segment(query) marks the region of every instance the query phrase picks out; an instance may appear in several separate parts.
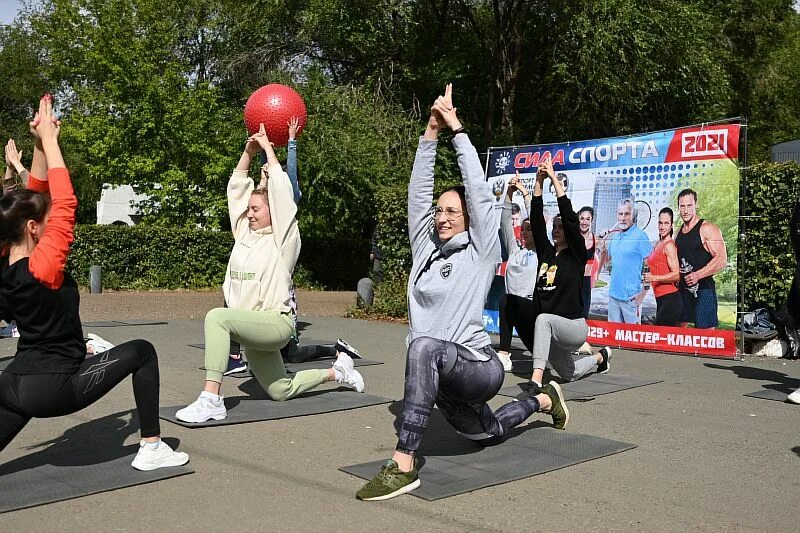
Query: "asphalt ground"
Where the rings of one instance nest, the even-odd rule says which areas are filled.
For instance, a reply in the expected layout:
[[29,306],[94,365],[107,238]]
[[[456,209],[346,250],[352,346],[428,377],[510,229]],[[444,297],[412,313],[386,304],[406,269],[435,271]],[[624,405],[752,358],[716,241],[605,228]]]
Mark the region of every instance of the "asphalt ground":
[[[643,352],[615,351],[611,372],[662,379],[663,383],[598,397],[590,401],[569,403],[572,416],[568,430],[637,444],[637,449],[537,476],[433,502],[407,495],[381,503],[358,502],[353,495],[364,482],[337,470],[340,466],[391,457],[395,442],[394,415],[387,405],[329,414],[207,429],[188,429],[162,421],[163,436],[180,439],[179,449],[189,453],[196,474],[4,514],[0,520],[0,531],[139,531],[153,529],[176,531],[502,531],[798,531],[800,517],[800,406],[742,396],[765,385],[800,377],[800,362],[749,358],[743,361],[727,361]],[[169,319],[169,325],[88,329],[115,343],[142,337],[151,341],[158,350],[161,369],[161,405],[187,404],[195,399],[203,384],[203,351],[187,346],[202,341],[202,306],[194,293],[168,293],[170,310],[158,303],[165,293],[112,293],[83,297],[83,321],[135,318]],[[386,364],[360,368],[370,393],[394,399],[402,399],[406,325],[317,316],[313,296],[301,300],[302,337],[326,340],[342,336],[366,356]],[[68,417],[32,421],[1,455],[3,462],[38,451],[52,442],[114,432],[116,443],[137,443],[136,427],[126,424],[135,405],[128,380],[94,405]],[[243,379],[226,379],[222,392],[236,397]],[[13,340],[0,339],[0,358],[13,354]],[[438,422],[425,437],[433,439],[450,430]],[[327,296],[335,308],[353,295]],[[525,378],[506,374],[506,385]],[[496,407],[509,400],[498,396],[490,403]],[[549,421],[549,417],[534,414],[530,421]],[[207,303],[214,306],[214,294],[209,292]]]

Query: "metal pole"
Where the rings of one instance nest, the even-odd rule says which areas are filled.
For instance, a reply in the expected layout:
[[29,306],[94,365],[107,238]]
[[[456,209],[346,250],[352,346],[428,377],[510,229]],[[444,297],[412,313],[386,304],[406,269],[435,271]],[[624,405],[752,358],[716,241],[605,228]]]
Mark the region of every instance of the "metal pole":
[[98,294],[102,293],[102,268],[97,265],[92,265],[89,270],[90,290],[90,294]]

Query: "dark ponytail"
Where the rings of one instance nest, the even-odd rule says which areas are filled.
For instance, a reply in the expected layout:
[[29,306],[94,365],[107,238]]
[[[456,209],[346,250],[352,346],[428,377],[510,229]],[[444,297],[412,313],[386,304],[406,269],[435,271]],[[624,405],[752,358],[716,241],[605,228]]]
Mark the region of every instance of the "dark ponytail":
[[26,189],[12,191],[0,198],[0,248],[19,243],[23,240],[26,223],[30,220],[42,223],[49,208],[49,200],[44,194]]

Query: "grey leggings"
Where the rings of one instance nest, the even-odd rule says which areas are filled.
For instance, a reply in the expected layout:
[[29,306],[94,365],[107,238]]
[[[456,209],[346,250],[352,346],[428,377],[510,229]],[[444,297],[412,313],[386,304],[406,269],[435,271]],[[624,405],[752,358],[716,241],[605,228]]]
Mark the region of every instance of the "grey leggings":
[[429,337],[418,337],[409,344],[406,366],[404,402],[402,424],[398,436],[397,451],[412,454],[417,452],[434,404],[438,406],[441,413],[451,426],[466,438],[488,445],[497,443],[507,436],[508,430],[520,424],[540,408],[538,401],[533,398],[508,403],[493,412],[486,402],[493,397],[502,386],[504,375],[502,364],[490,345],[478,351],[491,358],[485,361],[478,360],[472,352],[462,345]]
[[534,329],[533,356],[533,369],[544,369],[548,361],[561,378],[570,382],[596,370],[597,363],[593,355],[574,359],[573,354],[586,340],[588,333],[588,327],[584,318],[570,319],[551,314],[539,314],[536,320]]

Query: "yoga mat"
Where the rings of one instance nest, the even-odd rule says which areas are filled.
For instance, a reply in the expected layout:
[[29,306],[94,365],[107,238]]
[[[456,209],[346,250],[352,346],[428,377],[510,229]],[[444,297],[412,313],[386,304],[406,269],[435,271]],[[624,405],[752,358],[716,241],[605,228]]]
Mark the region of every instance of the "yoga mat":
[[[525,430],[498,445],[482,448],[475,444],[475,452],[454,455],[422,456],[425,462],[419,471],[420,487],[409,494],[430,501],[440,499],[548,472],[632,449],[635,445],[593,436],[556,430],[548,427],[539,427]],[[385,462],[385,458],[381,460],[339,468],[344,472],[368,480],[374,477]]]
[[[570,400],[593,397],[662,382],[661,380],[615,374],[593,374],[576,381],[561,384],[561,388],[566,400]],[[519,384],[501,388],[497,395],[516,397],[523,392]]]
[[800,381],[795,381],[797,382],[782,384],[773,384],[765,385],[763,389],[750,393],[745,394],[744,396],[753,398],[777,401],[782,402],[793,403],[787,401],[787,396],[800,387]]
[[140,326],[151,325],[165,325],[169,323],[165,321],[143,320],[112,320],[108,321],[104,321],[86,322],[81,325],[85,328],[104,327]]
[[123,456],[107,460],[98,459],[92,455],[98,450],[92,447],[83,451],[77,446],[72,448],[67,456],[59,457],[52,457],[52,463],[41,460],[41,451],[33,454],[38,459],[31,459],[27,456],[0,465],[0,513],[56,502],[190,474],[195,471],[188,465],[178,467],[157,469],[149,472],[141,472],[132,468],[130,464],[138,450],[138,444],[119,449]]
[[227,418],[218,421],[210,420],[203,423],[195,424],[180,421],[175,418],[175,413],[186,405],[167,407],[162,407],[159,412],[160,418],[179,425],[190,428],[229,425],[319,414],[384,404],[391,403],[391,399],[371,395],[348,390],[329,390],[325,391],[316,391],[281,402],[265,399],[249,397],[240,397],[224,398],[227,410]]

